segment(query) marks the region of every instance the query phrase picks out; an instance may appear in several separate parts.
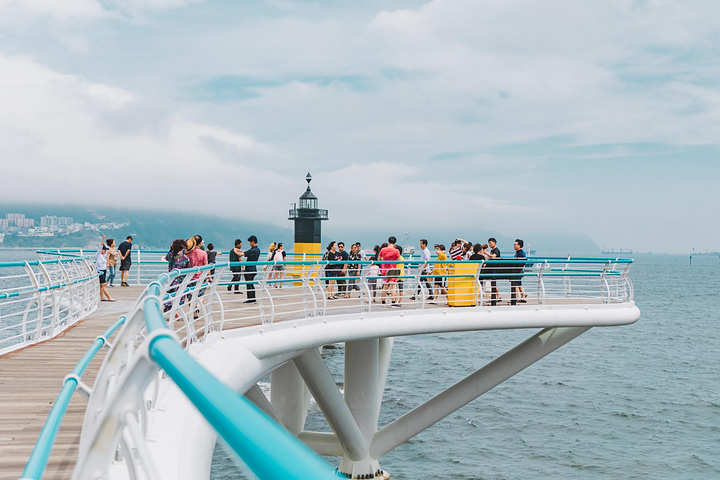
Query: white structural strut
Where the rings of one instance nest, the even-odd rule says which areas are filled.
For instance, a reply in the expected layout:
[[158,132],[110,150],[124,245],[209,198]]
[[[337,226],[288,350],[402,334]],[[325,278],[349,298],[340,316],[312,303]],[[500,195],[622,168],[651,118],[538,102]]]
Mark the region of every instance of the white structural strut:
[[462,380],[383,428],[375,434],[371,447],[371,456],[378,458],[457,410],[558,348],[590,329],[590,327],[561,327],[543,330]]

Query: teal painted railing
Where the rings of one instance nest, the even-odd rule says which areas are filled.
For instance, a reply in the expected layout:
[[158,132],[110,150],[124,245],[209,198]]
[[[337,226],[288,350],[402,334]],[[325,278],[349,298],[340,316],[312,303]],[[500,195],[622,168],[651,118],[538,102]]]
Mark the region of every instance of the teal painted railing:
[[62,388],[53,405],[23,472],[22,479],[41,479],[46,466],[60,427],[68,406],[73,395],[80,385],[81,379],[90,363],[103,346],[107,344],[107,339],[111,336],[124,324],[126,317],[122,316],[104,332],[102,336],[97,337],[90,349],[86,352],[70,374],[65,378]]

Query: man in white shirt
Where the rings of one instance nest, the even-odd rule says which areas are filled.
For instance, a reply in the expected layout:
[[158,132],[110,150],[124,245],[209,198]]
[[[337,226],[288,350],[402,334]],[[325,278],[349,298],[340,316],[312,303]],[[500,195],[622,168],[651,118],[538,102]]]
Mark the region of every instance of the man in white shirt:
[[[433,270],[433,265],[429,263],[431,256],[431,254],[428,248],[428,241],[425,239],[420,239],[420,245],[421,251],[420,258],[424,263],[420,266],[421,272],[421,281],[424,282],[430,294],[428,298],[429,301],[434,301],[432,285],[432,279],[430,276]],[[421,286],[419,283],[417,293],[418,295],[421,291]],[[414,301],[415,296],[410,298]]]

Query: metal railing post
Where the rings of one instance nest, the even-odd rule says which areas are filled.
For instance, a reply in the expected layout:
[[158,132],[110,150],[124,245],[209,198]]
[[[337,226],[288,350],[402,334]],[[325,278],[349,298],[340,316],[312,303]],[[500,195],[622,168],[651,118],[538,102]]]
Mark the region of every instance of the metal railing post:
[[[141,267],[142,269],[141,251],[139,247],[138,246],[137,255],[137,260],[138,265],[137,272],[137,285],[141,285]],[[131,252],[128,254],[130,255],[133,253]]]
[[610,303],[610,288],[606,276],[607,270],[610,264],[606,263],[603,268],[601,275],[601,277],[602,303]]

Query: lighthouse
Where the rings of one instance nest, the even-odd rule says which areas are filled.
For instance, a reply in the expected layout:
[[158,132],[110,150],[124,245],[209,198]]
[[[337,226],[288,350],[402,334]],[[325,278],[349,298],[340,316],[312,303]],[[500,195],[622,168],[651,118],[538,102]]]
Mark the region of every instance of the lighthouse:
[[308,184],[306,190],[299,198],[299,203],[293,205],[294,208],[289,211],[289,220],[294,220],[294,250],[295,254],[311,253],[318,254],[322,251],[321,240],[321,222],[328,219],[328,210],[318,208],[318,199],[311,190],[310,184],[312,180],[312,175],[308,172],[306,179]]

